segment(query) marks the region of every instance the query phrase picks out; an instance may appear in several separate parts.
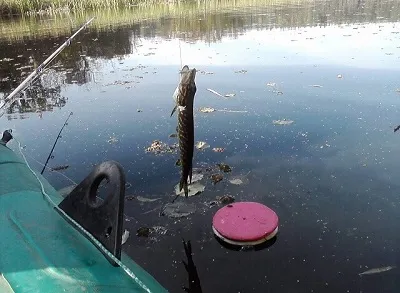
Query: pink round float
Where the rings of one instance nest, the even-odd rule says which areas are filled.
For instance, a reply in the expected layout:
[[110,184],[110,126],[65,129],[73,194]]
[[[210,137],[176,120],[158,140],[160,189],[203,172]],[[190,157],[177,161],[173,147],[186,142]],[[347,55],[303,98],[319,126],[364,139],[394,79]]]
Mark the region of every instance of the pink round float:
[[212,227],[214,234],[224,242],[235,245],[257,245],[273,238],[278,233],[278,216],[273,210],[262,204],[254,202],[237,202],[225,206],[217,211],[213,218],[213,223]]

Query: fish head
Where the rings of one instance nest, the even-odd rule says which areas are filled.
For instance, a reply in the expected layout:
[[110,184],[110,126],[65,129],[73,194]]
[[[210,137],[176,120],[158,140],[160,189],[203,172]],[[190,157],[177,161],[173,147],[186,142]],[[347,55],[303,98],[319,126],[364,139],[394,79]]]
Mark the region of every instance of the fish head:
[[180,72],[181,76],[180,84],[183,85],[194,85],[195,87],[195,80],[196,72],[197,72],[195,68],[191,69],[186,65],[185,65]]
[[178,104],[182,106],[191,105],[193,105],[193,102],[196,91],[197,90],[195,81],[196,73],[197,72],[195,68],[191,69],[186,65],[185,65],[180,72],[181,76],[180,82],[178,87],[179,89],[179,95]]

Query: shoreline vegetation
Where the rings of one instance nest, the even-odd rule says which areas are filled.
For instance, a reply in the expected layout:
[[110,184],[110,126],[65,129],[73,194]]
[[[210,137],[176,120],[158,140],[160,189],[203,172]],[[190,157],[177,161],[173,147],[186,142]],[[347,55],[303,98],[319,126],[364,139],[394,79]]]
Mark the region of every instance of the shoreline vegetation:
[[[24,1],[28,1],[31,6],[24,6],[19,11],[26,11],[25,14],[6,17],[0,17],[0,40],[16,41],[26,38],[39,38],[44,36],[59,37],[68,36],[88,19],[95,16],[94,20],[89,27],[90,31],[106,31],[120,27],[136,25],[140,23],[145,26],[156,26],[159,33],[170,35],[188,31],[183,38],[196,39],[200,36],[226,28],[234,26],[236,29],[232,31],[238,33],[251,27],[284,28],[290,28],[310,26],[325,26],[335,24],[348,24],[351,19],[356,19],[358,23],[365,23],[385,21],[395,22],[400,20],[400,2],[396,0],[382,1],[381,5],[376,5],[376,0],[364,0],[361,14],[358,0],[328,1],[293,0],[207,0],[175,2],[163,2],[169,0],[149,0],[153,3],[161,1],[165,4],[147,4],[141,0],[142,4],[128,8],[119,7],[119,3],[123,2],[128,4],[138,0],[102,0],[97,9],[88,10],[83,8],[78,11],[72,12],[71,8],[60,10],[55,7],[65,7],[65,3],[75,3],[76,7],[93,7],[95,0],[0,0],[0,5],[16,5],[23,5]],[[39,7],[43,8],[40,3],[54,3],[49,13],[33,13]],[[241,13],[244,9],[251,12],[250,19]],[[223,15],[229,13],[229,18]]]
[[84,11],[94,11],[102,9],[126,9],[156,5],[177,6],[188,4],[199,6],[206,4],[222,6],[225,4],[229,4],[234,5],[238,2],[245,2],[250,5],[252,4],[261,5],[263,4],[272,5],[288,3],[295,3],[299,4],[312,1],[310,0],[233,0],[0,0],[0,17],[12,17],[28,15],[48,15],[72,13],[73,14],[80,13]]
[[149,5],[159,3],[170,3],[178,0],[0,0],[0,16],[12,16],[33,15],[37,14],[41,15],[46,14],[50,15],[60,13],[76,13],[80,11],[86,10],[109,9],[126,8],[143,5]]
[[[30,15],[78,14],[84,12],[108,9],[126,9],[156,5],[171,6],[191,5],[200,8],[204,6],[215,7],[225,7],[229,5],[235,7],[256,6],[303,5],[307,3],[311,3],[316,6],[320,5],[336,6],[335,1],[323,0],[232,0],[0,0],[0,18],[12,18]],[[371,4],[378,5],[384,5],[391,1],[394,6],[397,0],[344,0],[337,1],[339,6],[345,7],[356,6],[363,9]]]

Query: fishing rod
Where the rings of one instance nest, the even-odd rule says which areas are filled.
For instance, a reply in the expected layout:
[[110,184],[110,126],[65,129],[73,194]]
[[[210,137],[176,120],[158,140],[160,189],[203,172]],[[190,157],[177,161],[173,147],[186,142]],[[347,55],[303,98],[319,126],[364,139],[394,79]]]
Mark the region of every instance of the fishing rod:
[[42,170],[40,174],[43,174],[47,166],[49,160],[52,156],[52,154],[57,143],[59,138],[61,138],[61,134],[65,126],[68,125],[68,121],[69,119],[73,114],[73,112],[70,112],[70,113],[64,123],[64,124],[60,130],[55,141],[51,150],[44,165]]
[[[61,53],[62,50],[71,44],[72,39],[74,39],[76,35],[84,29],[94,18],[93,16],[91,19],[86,22],[83,26],[70,37],[52,54],[41,64],[16,88],[5,98],[3,103],[4,104],[0,105],[0,110],[5,107],[5,106],[8,102],[12,100],[12,98],[22,90],[29,86],[28,82],[29,83],[40,74],[47,65],[53,60],[57,57],[57,55]],[[2,116],[1,114],[0,117]]]

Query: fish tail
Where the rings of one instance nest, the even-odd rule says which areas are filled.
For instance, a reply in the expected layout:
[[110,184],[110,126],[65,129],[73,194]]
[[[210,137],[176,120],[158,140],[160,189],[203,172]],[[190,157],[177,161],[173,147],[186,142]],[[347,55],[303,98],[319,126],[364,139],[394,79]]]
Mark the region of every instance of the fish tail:
[[188,185],[187,178],[182,177],[180,181],[180,186],[179,188],[181,192],[182,188],[184,189],[185,196],[187,199],[188,195]]

